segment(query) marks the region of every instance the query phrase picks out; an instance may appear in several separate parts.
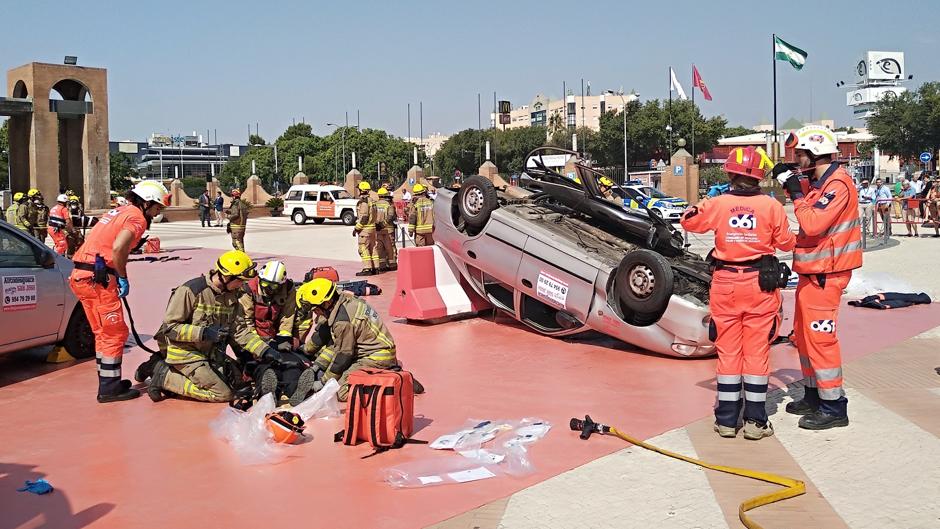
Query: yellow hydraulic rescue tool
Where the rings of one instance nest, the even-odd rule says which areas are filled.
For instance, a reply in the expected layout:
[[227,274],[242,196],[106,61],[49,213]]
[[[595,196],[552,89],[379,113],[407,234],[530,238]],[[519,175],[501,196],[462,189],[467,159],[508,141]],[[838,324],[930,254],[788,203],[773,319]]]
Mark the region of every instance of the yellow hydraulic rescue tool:
[[760,506],[795,497],[805,493],[805,485],[803,481],[763,472],[711,464],[657,447],[634,438],[612,427],[594,422],[589,415],[583,419],[571,418],[570,429],[581,432],[580,439],[587,439],[594,433],[614,436],[634,445],[708,469],[758,480],[783,486],[785,489],[751,498],[741,503],[738,510],[739,518],[748,529],[763,529],[760,525],[749,518],[745,513]]

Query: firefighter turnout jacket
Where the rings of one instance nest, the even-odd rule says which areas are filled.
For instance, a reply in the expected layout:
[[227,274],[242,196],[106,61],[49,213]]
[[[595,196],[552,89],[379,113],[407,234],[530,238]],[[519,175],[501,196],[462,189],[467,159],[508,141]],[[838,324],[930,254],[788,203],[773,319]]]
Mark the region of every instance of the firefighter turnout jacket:
[[375,310],[364,301],[348,292],[339,293],[338,298],[329,315],[327,321],[332,341],[332,349],[335,355],[325,376],[325,380],[331,378],[339,379],[348,368],[358,361],[369,361],[391,365],[397,364],[395,344],[391,335]]
[[244,229],[246,225],[250,210],[249,204],[240,198],[237,198],[232,201],[227,213],[230,226],[233,230]]
[[262,294],[259,284],[259,278],[255,277],[244,284],[239,299],[242,313],[246,315],[245,326],[253,329],[261,338],[268,339],[276,337],[294,337],[294,332],[296,309],[296,289],[294,283],[290,280],[285,281],[269,297]]
[[379,199],[375,204],[375,223],[377,231],[383,231],[389,233],[394,234],[395,230],[395,224],[396,214],[394,205],[390,201]]
[[408,229],[410,234],[428,234],[433,232],[433,203],[427,196],[420,196],[413,204],[409,212],[409,222]]
[[376,228],[376,205],[368,194],[360,196],[357,206],[357,221],[355,226],[355,230],[360,233],[368,233]]

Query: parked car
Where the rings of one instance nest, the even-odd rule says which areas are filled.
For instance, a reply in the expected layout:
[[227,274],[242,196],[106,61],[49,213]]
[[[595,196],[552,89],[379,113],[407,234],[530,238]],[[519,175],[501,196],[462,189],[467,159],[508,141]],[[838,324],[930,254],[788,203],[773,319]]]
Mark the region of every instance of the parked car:
[[291,216],[292,221],[298,225],[304,224],[311,218],[315,224],[321,224],[329,219],[338,219],[348,226],[354,225],[356,221],[356,205],[358,200],[350,195],[343,187],[333,185],[306,184],[291,186],[284,198],[283,211]]
[[69,287],[67,282],[73,266],[70,260],[58,255],[37,240],[4,221],[0,221],[0,286],[2,290],[0,301],[0,353],[52,344],[61,344],[74,358],[87,358],[95,355],[95,340],[83,308]]
[[683,212],[689,205],[687,201],[683,199],[669,196],[650,186],[644,185],[627,185],[622,188],[625,194],[624,206],[636,210],[652,210],[658,213],[662,218],[671,222],[679,221]]
[[[709,334],[710,315],[708,307],[709,272],[707,263],[700,256],[686,252],[680,232],[654,212],[625,209],[601,196],[596,181],[601,175],[578,161],[576,181],[544,166],[527,169],[518,186],[497,190],[487,178],[477,175],[466,177],[460,189],[441,189],[434,203],[436,244],[470,286],[497,308],[536,331],[551,336],[564,336],[594,330],[660,354],[683,357],[699,357],[715,353]],[[531,154],[537,156],[546,151],[576,153],[553,148],[540,148]]]

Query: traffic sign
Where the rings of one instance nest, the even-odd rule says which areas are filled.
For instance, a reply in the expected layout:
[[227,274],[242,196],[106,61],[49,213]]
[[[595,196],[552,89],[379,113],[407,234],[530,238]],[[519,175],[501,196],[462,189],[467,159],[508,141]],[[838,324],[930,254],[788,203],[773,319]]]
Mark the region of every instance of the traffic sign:
[[920,161],[925,164],[931,161],[933,155],[929,152],[924,152],[920,154]]

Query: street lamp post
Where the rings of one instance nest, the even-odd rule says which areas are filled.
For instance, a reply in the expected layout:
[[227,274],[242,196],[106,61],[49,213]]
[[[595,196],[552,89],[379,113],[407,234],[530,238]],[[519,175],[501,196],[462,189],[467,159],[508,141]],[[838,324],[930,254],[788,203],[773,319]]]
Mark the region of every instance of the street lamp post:
[[622,108],[623,118],[623,148],[624,170],[624,183],[629,182],[628,167],[628,159],[627,136],[627,119],[626,115],[627,111],[627,106],[623,91],[622,89],[616,92],[607,89],[607,94],[613,95],[617,95],[621,98],[623,109]]

